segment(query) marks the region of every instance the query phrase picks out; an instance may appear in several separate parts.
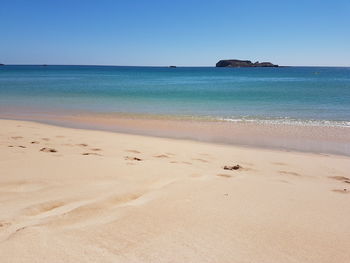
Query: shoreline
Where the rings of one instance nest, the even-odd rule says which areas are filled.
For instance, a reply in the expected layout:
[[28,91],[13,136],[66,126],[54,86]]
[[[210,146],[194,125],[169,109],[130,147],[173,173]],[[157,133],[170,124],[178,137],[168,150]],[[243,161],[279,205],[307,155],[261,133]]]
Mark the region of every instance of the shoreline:
[[[240,262],[315,262],[324,263],[334,261],[341,263],[349,262],[350,256],[348,249],[350,242],[346,233],[349,228],[350,158],[345,156],[283,151],[162,138],[92,130],[67,128],[27,121],[0,120],[0,203],[0,252],[3,262],[97,262],[163,262],[232,262],[232,258]],[[223,169],[232,165],[240,165],[238,170]]]
[[339,155],[350,156],[350,127],[326,126],[310,126],[283,124],[272,124],[253,122],[233,122],[216,120],[203,118],[201,119],[194,119],[190,117],[178,117],[157,115],[98,113],[76,113],[69,115],[66,113],[57,113],[37,114],[29,113],[28,115],[10,114],[0,114],[0,119],[8,119],[33,121],[46,124],[64,127],[106,131],[166,138],[182,139],[206,142],[257,148],[274,149],[285,151],[307,152],[325,154],[335,154]]

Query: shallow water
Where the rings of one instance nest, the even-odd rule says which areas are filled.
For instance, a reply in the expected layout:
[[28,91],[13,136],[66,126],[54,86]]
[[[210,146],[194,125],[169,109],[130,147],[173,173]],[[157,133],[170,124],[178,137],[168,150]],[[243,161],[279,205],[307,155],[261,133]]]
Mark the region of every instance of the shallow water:
[[0,71],[0,114],[14,113],[21,114],[32,113],[68,112],[159,114],[171,116],[182,116],[233,121],[253,121],[273,123],[286,123],[302,125],[341,126],[350,126],[350,68],[292,67],[270,68],[178,68],[144,67],[64,66],[1,66]]

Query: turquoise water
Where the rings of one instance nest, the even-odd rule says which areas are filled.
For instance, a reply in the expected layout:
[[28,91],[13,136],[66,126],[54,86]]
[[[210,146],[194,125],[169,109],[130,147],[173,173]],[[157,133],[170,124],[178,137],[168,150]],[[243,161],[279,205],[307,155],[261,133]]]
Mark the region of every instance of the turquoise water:
[[285,122],[309,124],[350,126],[350,68],[304,67],[260,68],[198,68],[194,67],[184,68],[138,67],[78,66],[0,66],[0,113],[35,111],[40,112],[60,111],[108,113],[125,113],[158,114],[211,118],[235,121],[254,121]]

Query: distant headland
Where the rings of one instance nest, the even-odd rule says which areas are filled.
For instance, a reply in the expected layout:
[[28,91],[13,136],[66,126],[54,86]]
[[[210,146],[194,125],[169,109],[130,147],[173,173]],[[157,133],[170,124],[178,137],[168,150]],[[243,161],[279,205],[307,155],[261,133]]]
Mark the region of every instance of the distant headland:
[[244,60],[230,59],[228,60],[220,60],[217,64],[216,62],[216,67],[278,67],[278,65],[274,64],[273,64],[270,62],[261,62],[261,63],[257,61],[258,62],[253,63],[249,60]]

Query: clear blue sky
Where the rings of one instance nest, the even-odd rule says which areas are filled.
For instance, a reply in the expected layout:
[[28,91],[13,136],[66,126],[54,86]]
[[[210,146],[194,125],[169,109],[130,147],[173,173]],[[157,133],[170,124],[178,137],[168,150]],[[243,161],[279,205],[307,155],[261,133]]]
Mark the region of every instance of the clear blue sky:
[[283,65],[315,65],[350,66],[350,0],[219,0],[215,1],[197,0],[93,0],[0,0],[0,63],[11,64],[91,64],[114,65],[157,65],[212,66],[220,59],[232,58],[269,61]]

